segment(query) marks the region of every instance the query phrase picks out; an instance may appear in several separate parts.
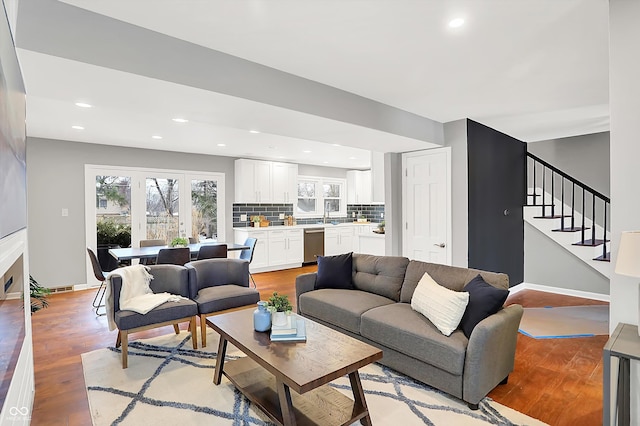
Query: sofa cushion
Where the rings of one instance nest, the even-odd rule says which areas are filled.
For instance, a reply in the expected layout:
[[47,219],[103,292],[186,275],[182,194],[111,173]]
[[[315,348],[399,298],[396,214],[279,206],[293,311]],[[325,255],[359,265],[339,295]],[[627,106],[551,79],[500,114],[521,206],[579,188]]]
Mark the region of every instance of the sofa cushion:
[[308,292],[300,295],[298,309],[301,314],[315,318],[344,329],[353,333],[360,333],[360,327],[361,315],[370,309],[377,307],[394,303],[392,300],[381,296],[357,290],[325,289],[321,289]]
[[340,289],[353,289],[352,276],[352,252],[334,256],[317,256],[317,262],[318,266],[317,271],[317,278],[315,284],[315,289],[335,288]]
[[353,282],[356,289],[379,295],[391,299],[396,302],[400,300],[400,292],[409,260],[405,257],[383,256],[379,256],[359,254],[354,254],[353,259]]
[[411,302],[411,308],[428,318],[445,336],[449,336],[459,325],[468,303],[469,299],[469,294],[465,292],[456,292],[440,285],[431,278],[428,273],[425,273],[415,290]]
[[361,322],[361,335],[385,346],[455,375],[462,375],[468,341],[461,330],[456,330],[448,337],[444,336],[427,318],[412,309],[410,305],[405,303],[397,303],[368,310],[363,314]]
[[481,321],[491,315],[495,314],[504,304],[509,294],[509,290],[498,289],[485,282],[481,275],[479,274],[464,287],[464,291],[469,293],[469,302],[461,321],[460,326],[466,336],[469,338],[475,326]]
[[501,273],[496,273],[464,268],[412,260],[407,266],[400,297],[400,302],[410,303],[415,288],[426,271],[437,283],[454,291],[462,291],[465,285],[469,282],[476,276],[480,274],[487,283],[497,288],[505,289],[509,289],[509,280],[508,275]]
[[228,284],[230,285],[218,285],[201,289],[194,300],[197,304],[199,313],[203,314],[221,311],[227,309],[250,305],[255,305],[260,300],[260,296],[257,290],[238,285]]
[[197,315],[198,311],[196,303],[191,300],[184,299],[176,302],[166,302],[160,305],[143,315],[132,311],[124,310],[115,312],[114,320],[119,330],[128,330],[152,324],[156,324],[167,321],[189,317]]

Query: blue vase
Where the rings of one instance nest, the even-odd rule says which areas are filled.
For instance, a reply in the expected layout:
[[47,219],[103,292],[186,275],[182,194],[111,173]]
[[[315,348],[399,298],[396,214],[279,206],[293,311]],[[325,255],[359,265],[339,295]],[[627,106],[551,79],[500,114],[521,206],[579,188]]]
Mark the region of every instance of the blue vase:
[[267,309],[268,302],[264,301],[260,301],[257,303],[258,307],[254,312],[253,315],[254,329],[259,332],[263,332],[269,330],[271,326],[271,313]]

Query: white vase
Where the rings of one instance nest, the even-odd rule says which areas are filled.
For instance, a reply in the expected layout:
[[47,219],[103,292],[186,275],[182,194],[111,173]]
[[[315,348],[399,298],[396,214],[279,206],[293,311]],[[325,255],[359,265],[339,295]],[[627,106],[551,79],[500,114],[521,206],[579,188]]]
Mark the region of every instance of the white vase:
[[272,325],[281,326],[283,326],[287,324],[286,312],[274,312],[272,315]]

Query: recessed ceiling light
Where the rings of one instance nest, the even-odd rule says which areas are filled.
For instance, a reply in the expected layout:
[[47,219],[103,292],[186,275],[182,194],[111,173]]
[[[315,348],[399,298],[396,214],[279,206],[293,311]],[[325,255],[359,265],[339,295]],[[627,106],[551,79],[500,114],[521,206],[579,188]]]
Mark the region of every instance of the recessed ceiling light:
[[348,159],[352,160],[356,160],[358,158],[354,157],[349,157]]
[[224,143],[218,143],[217,146],[221,147],[225,147],[227,145]]
[[327,161],[323,161],[323,164],[329,164],[329,162]]
[[164,137],[157,135],[153,135],[152,138],[158,140],[162,139]]
[[181,123],[187,123],[189,120],[182,118],[174,118],[172,119],[174,122]]
[[79,107],[86,108],[90,108],[93,106],[87,103],[80,102],[76,102],[75,105]]
[[308,150],[304,150],[303,153],[310,153],[313,151]]
[[333,143],[332,146],[341,146],[341,145],[337,143]]
[[462,26],[465,22],[463,18],[456,18],[449,21],[448,26],[451,28],[458,28]]
[[249,132],[254,134],[258,134],[261,132],[257,130],[249,130]]
[[74,128],[72,129],[79,130],[84,130],[85,128],[81,126],[75,125],[70,127]]

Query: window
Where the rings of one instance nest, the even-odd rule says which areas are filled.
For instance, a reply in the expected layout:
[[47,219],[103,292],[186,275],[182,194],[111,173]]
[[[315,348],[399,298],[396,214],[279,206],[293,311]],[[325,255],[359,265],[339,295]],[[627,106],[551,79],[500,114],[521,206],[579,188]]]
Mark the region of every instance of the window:
[[304,176],[298,176],[298,197],[296,211],[297,217],[321,217],[325,215],[331,217],[346,216],[346,180],[342,179]]

